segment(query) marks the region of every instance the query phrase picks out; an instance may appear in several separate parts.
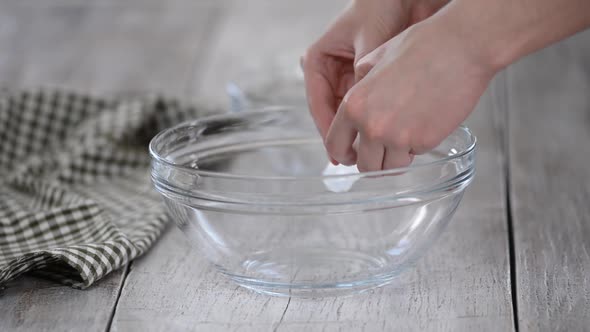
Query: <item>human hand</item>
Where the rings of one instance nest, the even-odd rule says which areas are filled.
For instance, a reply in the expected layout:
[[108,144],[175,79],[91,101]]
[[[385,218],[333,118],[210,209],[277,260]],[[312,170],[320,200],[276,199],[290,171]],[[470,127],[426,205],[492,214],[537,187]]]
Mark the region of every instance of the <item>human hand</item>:
[[347,92],[360,77],[355,77],[355,65],[359,60],[379,46],[413,24],[427,18],[446,4],[449,0],[361,0],[352,2],[349,6],[336,20],[322,37],[309,48],[306,54],[302,59],[302,65],[305,76],[306,89],[310,111],[321,135],[325,139],[337,109]]
[[[329,155],[338,162],[347,165],[357,164],[360,171],[373,171],[410,165],[414,155],[426,152],[434,148],[460,124],[474,108],[489,82],[499,68],[494,67],[458,34],[445,27],[444,22],[437,21],[432,18],[408,29],[356,62],[356,72],[359,82],[347,91],[329,128],[325,141]],[[357,149],[352,146],[358,134],[359,140]]]

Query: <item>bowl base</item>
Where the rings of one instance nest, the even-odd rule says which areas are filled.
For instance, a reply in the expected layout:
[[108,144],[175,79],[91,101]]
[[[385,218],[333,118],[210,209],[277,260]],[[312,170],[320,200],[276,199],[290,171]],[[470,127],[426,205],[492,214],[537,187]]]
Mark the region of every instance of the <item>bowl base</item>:
[[349,283],[343,283],[328,285],[311,285],[307,286],[297,285],[265,285],[262,283],[254,282],[230,275],[230,279],[242,287],[260,294],[281,297],[310,298],[343,297],[355,295],[389,284],[394,278],[379,280],[375,280],[361,281]]
[[238,275],[225,273],[228,277],[241,286],[257,292],[269,295],[282,296],[304,297],[306,298],[340,296],[356,294],[389,283],[397,273],[386,268],[391,266],[385,257],[376,256],[349,250],[337,250],[321,248],[292,248],[283,250],[275,250],[271,252],[259,252],[247,255],[248,259],[243,261],[242,266],[244,275]]

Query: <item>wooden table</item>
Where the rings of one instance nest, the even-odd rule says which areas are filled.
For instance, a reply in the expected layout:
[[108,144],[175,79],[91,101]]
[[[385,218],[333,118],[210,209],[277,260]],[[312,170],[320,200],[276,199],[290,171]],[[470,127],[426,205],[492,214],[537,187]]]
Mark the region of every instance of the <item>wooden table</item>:
[[[406,272],[394,284],[359,296],[318,300],[265,297],[245,291],[219,277],[201,258],[193,253],[179,231],[172,226],[147,255],[82,292],[33,278],[19,278],[0,291],[0,331],[61,330],[173,331],[178,330],[220,331],[381,330],[471,331],[546,330],[578,331],[590,328],[590,31],[525,58],[497,76],[467,123],[479,137],[478,173],[451,225],[415,268]],[[277,61],[298,61],[298,57],[345,3],[340,0],[250,0],[246,1],[146,0],[0,0],[0,81],[13,87],[62,86],[101,94],[132,90],[154,90],[194,101],[222,101],[224,83],[244,71],[244,65],[256,69]]]

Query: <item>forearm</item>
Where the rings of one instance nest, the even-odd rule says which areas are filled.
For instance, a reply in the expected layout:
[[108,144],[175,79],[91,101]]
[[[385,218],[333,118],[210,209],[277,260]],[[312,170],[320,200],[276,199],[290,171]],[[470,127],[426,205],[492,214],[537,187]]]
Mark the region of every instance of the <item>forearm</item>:
[[585,0],[454,0],[433,18],[434,24],[437,28],[444,29],[454,34],[461,40],[466,43],[469,50],[475,53],[494,67],[500,69],[526,55],[576,33],[590,26],[590,1]]

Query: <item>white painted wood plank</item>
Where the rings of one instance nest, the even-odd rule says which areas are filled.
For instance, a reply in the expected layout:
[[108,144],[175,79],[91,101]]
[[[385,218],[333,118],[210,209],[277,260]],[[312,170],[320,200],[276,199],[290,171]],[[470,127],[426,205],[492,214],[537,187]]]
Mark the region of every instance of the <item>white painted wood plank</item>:
[[90,331],[99,331],[107,328],[123,277],[123,271],[117,271],[104,278],[99,284],[87,290],[76,290],[47,281],[26,277],[8,283],[4,289],[0,289],[0,331],[59,331],[74,330],[84,328]]
[[590,172],[589,162],[590,147],[590,30],[525,59],[510,68],[507,76],[509,124],[511,196],[515,243],[518,309],[521,331],[576,331],[587,330],[590,326]]
[[[119,93],[124,90],[149,91],[184,97],[189,76],[203,48],[200,43],[211,34],[210,28],[214,26],[223,1],[180,1],[164,2],[128,0],[120,3],[107,4],[99,2],[71,1],[35,4],[27,3],[6,5],[7,10],[2,13],[7,22],[6,30],[19,36],[10,46],[8,54],[15,57],[18,62],[8,66],[16,75],[9,84],[18,81],[18,85],[27,87],[48,86],[58,86],[96,93]],[[27,13],[27,21],[14,17],[10,9]]]
[[[77,327],[85,326],[92,330],[105,330],[112,313],[124,276],[124,270],[119,270],[112,273],[94,287],[84,291],[76,290],[50,282],[28,277],[20,278],[5,285],[0,290],[0,331],[44,331],[71,330]],[[42,62],[50,67],[52,63],[43,59],[44,48],[37,44],[39,38],[33,27],[41,28],[45,23],[43,30],[46,38],[58,39],[64,37],[57,32],[54,24],[50,22],[33,22],[34,19],[39,20],[39,12],[35,13],[27,9],[3,3],[0,10],[0,45],[4,45],[0,54],[0,82],[6,87],[20,87],[20,78],[23,72],[29,70],[28,64],[32,61]],[[45,78],[59,82],[64,79],[63,74]],[[27,53],[36,51],[36,55]]]
[[269,297],[245,292],[216,273],[203,258],[191,251],[191,247],[184,239],[180,231],[174,225],[164,236],[150,254],[134,262],[124,288],[113,323],[113,331],[143,330],[158,331],[181,330],[222,330],[241,328],[248,325],[255,329],[270,326],[278,320],[285,308],[288,299]]
[[[186,92],[188,74],[199,58],[200,50],[218,12],[218,3],[214,1],[202,2],[177,1],[167,2],[128,1],[110,4],[82,1],[50,1],[0,2],[0,82],[9,87],[36,87],[41,86],[62,87],[95,93],[117,93],[128,90],[138,91],[151,90],[181,96]],[[87,290],[82,291],[31,278],[20,278],[9,283],[0,293],[0,331],[49,331],[78,330],[103,331],[107,329],[125,275],[124,270],[116,271]]]
[[212,45],[206,61],[193,74],[189,92],[194,99],[205,100],[228,107],[228,100],[225,91],[226,84],[232,80],[246,87],[267,83],[270,77],[287,76],[296,79],[301,56],[312,42],[317,39],[347,3],[340,0],[306,1],[268,0],[258,0],[254,1],[234,1],[232,5],[232,15],[227,17],[218,37]]
[[[239,288],[223,279],[196,253],[192,251],[180,232],[174,229],[166,235],[152,253],[134,263],[122,292],[113,327],[119,331],[134,330],[166,331],[173,329],[219,331],[266,331],[276,329],[280,331],[395,330],[458,331],[463,330],[504,331],[513,330],[509,272],[508,243],[503,166],[501,143],[503,109],[496,104],[494,94],[489,93],[482,99],[478,111],[469,119],[469,123],[479,137],[478,174],[448,230],[414,269],[410,270],[389,286],[356,297],[309,300],[264,297]],[[261,68],[262,75],[268,75],[262,68],[271,63],[290,63],[297,65],[299,56],[309,42],[315,38],[344,3],[340,1],[238,1],[225,19],[219,37],[208,55],[209,62],[194,72],[193,95],[222,102],[226,99],[223,89],[226,82],[251,68]]]

